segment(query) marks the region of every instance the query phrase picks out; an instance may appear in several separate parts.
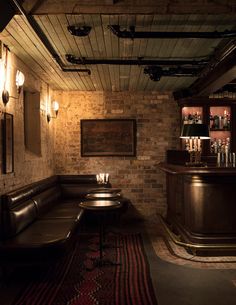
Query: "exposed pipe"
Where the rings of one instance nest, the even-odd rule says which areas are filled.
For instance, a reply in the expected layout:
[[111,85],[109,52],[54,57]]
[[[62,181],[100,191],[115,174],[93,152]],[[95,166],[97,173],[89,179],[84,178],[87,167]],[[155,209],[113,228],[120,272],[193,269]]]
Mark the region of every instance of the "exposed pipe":
[[104,64],[117,65],[149,65],[176,66],[184,66],[182,65],[189,66],[198,66],[202,67],[208,63],[208,61],[204,60],[171,60],[161,59],[157,60],[153,59],[146,59],[146,60],[141,57],[140,57],[136,59],[87,59],[84,57],[77,57],[71,54],[66,54],[66,57],[67,61],[73,64],[82,65]]
[[69,69],[65,67],[60,57],[57,53],[48,39],[40,27],[32,16],[28,14],[27,13],[24,9],[21,4],[19,4],[17,0],[10,0],[11,2],[20,12],[27,20],[32,28],[46,48],[51,55],[55,60],[60,67],[63,72],[81,72],[91,74],[91,71],[88,69],[81,69],[75,68],[73,69],[69,68]]
[[136,38],[143,39],[151,38],[153,39],[157,38],[164,39],[188,38],[203,38],[208,39],[231,38],[235,38],[236,36],[236,31],[232,31],[226,30],[222,32],[215,31],[213,32],[162,32],[138,31],[136,32],[134,26],[129,26],[130,30],[129,31],[125,30],[120,30],[120,26],[118,25],[108,25],[108,27],[114,35],[115,34],[117,37],[121,38],[138,39]]
[[159,81],[163,76],[174,77],[181,77],[179,76],[189,77],[198,76],[202,69],[203,68],[195,67],[196,68],[190,67],[191,68],[181,67],[169,68],[165,69],[159,66],[149,66],[144,68],[144,74],[148,74],[151,80],[154,81]]

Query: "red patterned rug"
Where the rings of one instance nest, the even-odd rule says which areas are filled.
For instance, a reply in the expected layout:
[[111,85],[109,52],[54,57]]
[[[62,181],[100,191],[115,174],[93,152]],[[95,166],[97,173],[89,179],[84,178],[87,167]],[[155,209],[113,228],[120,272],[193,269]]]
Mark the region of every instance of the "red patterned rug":
[[112,246],[105,248],[104,257],[114,262],[118,262],[121,264],[114,266],[107,266],[92,268],[94,260],[100,255],[97,250],[98,246],[98,238],[91,235],[83,235],[79,237],[78,244],[73,253],[56,265],[36,273],[28,281],[23,290],[12,305],[157,305],[150,276],[149,267],[145,252],[143,245],[141,234],[110,234],[107,238],[107,243]]

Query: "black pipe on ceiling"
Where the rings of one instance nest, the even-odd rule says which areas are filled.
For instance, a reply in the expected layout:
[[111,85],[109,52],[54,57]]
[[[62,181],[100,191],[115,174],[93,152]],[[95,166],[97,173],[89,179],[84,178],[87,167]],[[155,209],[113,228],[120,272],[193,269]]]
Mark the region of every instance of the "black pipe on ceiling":
[[184,67],[179,67],[163,68],[159,66],[148,66],[144,68],[144,74],[145,74],[149,75],[150,79],[154,81],[159,81],[163,76],[174,77],[191,77],[198,76],[199,74],[202,70],[202,68],[196,67],[195,68],[193,67],[188,68]]
[[209,61],[203,60],[176,60],[156,59],[158,60],[152,59],[143,59],[142,57],[135,59],[87,59],[84,57],[77,57],[73,55],[69,54],[66,54],[66,57],[67,61],[73,64],[80,65],[91,65],[100,64],[121,65],[149,65],[176,66],[184,66],[182,65],[189,66],[201,66],[201,67],[205,66],[208,62]]
[[63,72],[81,72],[91,74],[91,71],[88,69],[79,69],[77,68],[73,69],[65,67],[60,57],[57,53],[48,39],[38,24],[35,20],[32,15],[27,14],[27,13],[22,6],[17,0],[10,0],[10,1],[20,12],[27,20],[34,31],[37,35],[48,51],[55,60],[60,67]]
[[139,38],[144,39],[153,38],[166,39],[187,38],[204,38],[208,39],[231,38],[235,38],[236,36],[236,31],[232,31],[226,30],[222,32],[215,31],[211,32],[162,32],[140,31],[135,32],[135,27],[130,25],[129,29],[131,30],[120,30],[120,26],[118,25],[108,25],[108,27],[114,35],[115,34],[117,37],[122,38],[136,39]]

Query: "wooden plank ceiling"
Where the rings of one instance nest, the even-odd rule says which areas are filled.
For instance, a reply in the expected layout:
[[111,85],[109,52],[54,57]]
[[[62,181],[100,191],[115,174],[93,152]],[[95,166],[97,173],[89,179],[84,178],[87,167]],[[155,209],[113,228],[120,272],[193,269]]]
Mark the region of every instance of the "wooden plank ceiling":
[[[165,60],[179,59],[193,59],[197,60],[206,59],[212,55],[222,39],[177,38],[171,39],[125,39],[119,38],[108,29],[108,25],[118,24],[122,30],[127,29],[131,26],[135,26],[135,31],[200,32],[207,32],[231,30],[235,24],[235,15],[224,14],[220,15],[186,14],[179,15],[175,14],[128,14],[94,13],[90,14],[74,13],[45,13],[33,14],[33,16],[57,53],[66,69],[76,67],[66,60],[66,54],[71,54],[77,57],[84,57],[88,59],[136,59],[140,56],[144,59]],[[183,77],[164,76],[158,81],[152,81],[144,71],[145,65],[106,65],[102,64],[86,65],[75,65],[79,68],[87,68],[91,70],[91,74],[74,72],[63,72],[32,29],[25,17],[19,14],[14,17],[0,35],[0,39],[39,76],[50,84],[54,89],[69,90],[77,90],[136,91],[175,91],[189,87],[198,77]],[[90,34],[84,38],[71,35],[67,28],[69,25],[88,26],[92,27]]]

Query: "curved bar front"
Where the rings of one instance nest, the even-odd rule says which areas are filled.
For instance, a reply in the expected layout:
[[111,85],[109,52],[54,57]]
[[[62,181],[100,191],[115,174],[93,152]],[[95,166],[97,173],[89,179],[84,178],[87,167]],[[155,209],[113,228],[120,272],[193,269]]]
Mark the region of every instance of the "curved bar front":
[[159,168],[166,173],[167,193],[167,203],[168,207],[167,212],[166,223],[169,224],[173,231],[178,233],[181,237],[182,241],[193,245],[193,248],[198,249],[198,253],[203,255],[213,250],[221,254],[227,254],[227,248],[231,254],[236,250],[236,168],[204,167],[189,167],[164,163],[160,163]]

